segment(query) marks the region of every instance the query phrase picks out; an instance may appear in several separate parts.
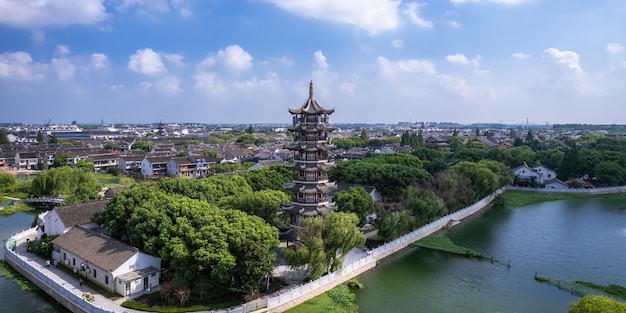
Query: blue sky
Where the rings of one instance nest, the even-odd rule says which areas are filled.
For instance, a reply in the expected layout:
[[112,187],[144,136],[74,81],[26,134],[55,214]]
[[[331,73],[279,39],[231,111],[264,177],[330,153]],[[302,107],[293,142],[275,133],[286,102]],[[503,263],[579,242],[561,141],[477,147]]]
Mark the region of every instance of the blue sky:
[[548,124],[553,123],[626,124],[626,0],[455,0],[421,1],[373,0],[0,0],[0,122],[61,123],[91,123],[103,120],[107,123],[188,122],[217,123],[290,123],[288,108],[300,106],[308,96],[308,82],[313,79],[316,99],[326,108],[335,108],[331,123],[395,123],[403,121],[488,122]]

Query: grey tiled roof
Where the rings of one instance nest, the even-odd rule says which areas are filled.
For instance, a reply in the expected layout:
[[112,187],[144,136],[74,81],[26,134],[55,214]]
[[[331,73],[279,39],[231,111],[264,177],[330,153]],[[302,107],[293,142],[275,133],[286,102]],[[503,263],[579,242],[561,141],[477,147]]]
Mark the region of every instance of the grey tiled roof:
[[109,201],[97,201],[95,202],[83,203],[79,204],[64,206],[58,206],[54,209],[66,228],[68,226],[82,225],[87,224],[92,222],[99,213],[103,211]]
[[137,253],[138,249],[118,241],[99,233],[93,232],[79,226],[72,228],[67,232],[54,239],[52,243],[69,252],[106,271],[111,272],[117,269],[125,262]]

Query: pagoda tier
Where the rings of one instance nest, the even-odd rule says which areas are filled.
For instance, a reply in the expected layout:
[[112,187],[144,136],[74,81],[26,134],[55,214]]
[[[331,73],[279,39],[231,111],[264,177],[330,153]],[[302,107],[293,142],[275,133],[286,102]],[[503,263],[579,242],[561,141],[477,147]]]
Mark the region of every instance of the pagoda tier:
[[288,128],[293,135],[293,142],[285,144],[285,148],[294,152],[293,163],[288,163],[287,167],[294,172],[293,181],[284,185],[285,190],[291,194],[291,203],[282,207],[284,213],[290,215],[290,221],[293,226],[300,226],[303,217],[321,216],[336,210],[336,204],[329,202],[329,195],[335,191],[337,187],[334,182],[328,182],[328,172],[336,165],[328,160],[329,151],[336,147],[330,143],[330,133],[336,128],[328,125],[329,115],[333,113],[334,109],[324,109],[313,97],[313,85],[311,81],[309,89],[309,97],[301,107],[288,110],[293,116],[293,127]]

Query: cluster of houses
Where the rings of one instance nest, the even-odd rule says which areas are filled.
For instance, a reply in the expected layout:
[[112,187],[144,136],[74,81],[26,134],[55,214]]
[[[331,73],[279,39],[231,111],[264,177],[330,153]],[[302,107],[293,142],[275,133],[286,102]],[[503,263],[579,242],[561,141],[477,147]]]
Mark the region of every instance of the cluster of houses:
[[125,296],[131,295],[159,285],[161,272],[161,259],[144,253],[136,248],[107,236],[106,231],[94,222],[97,215],[105,208],[108,200],[94,202],[63,206],[57,206],[53,210],[40,214],[38,218],[37,235],[39,240],[42,236],[59,236],[52,240],[53,247],[52,262],[55,266],[65,266],[80,274],[84,279],[95,283],[109,291]]

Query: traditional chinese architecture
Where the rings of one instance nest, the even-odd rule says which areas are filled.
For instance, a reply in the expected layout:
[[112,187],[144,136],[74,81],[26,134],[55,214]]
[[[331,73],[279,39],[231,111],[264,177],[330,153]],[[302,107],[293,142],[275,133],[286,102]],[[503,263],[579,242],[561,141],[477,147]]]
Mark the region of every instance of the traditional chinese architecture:
[[333,150],[334,146],[330,144],[330,133],[335,129],[329,125],[329,117],[335,109],[324,109],[313,97],[313,82],[311,81],[309,89],[309,97],[301,107],[289,110],[293,117],[293,127],[288,128],[293,135],[293,142],[286,144],[285,148],[293,152],[293,162],[287,163],[287,167],[294,171],[292,183],[285,183],[285,189],[291,193],[292,203],[283,206],[283,211],[290,216],[290,222],[292,226],[300,226],[303,218],[308,217],[322,216],[336,209],[336,205],[329,201],[329,194],[336,189],[335,182],[328,182],[328,171],[334,167],[334,162],[329,162],[329,151]]

